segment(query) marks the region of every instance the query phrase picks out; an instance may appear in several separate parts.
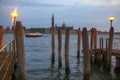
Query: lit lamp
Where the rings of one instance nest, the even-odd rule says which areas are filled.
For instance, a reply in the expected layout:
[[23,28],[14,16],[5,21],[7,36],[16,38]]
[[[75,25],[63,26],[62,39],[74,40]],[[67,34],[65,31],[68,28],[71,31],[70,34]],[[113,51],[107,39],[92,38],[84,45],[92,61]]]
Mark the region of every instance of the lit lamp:
[[10,14],[12,18],[13,22],[13,26],[14,28],[12,29],[15,29],[16,19],[19,15],[17,11],[17,8],[15,8],[13,12],[10,13],[12,14]]
[[108,19],[110,22],[110,27],[112,27],[112,23],[115,19],[115,17],[114,16],[110,16]]

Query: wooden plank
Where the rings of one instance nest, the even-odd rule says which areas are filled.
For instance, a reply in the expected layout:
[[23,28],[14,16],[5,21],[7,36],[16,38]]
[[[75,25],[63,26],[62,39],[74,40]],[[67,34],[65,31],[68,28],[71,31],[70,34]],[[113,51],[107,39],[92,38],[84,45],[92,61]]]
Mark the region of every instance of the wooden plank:
[[[102,54],[106,52],[106,49],[105,48],[102,50],[98,48],[99,49],[94,49],[92,50],[93,54],[97,53]],[[113,53],[110,55],[120,57],[120,50],[115,50],[113,49],[111,53]],[[100,52],[103,51],[103,53]],[[90,51],[90,50],[89,49],[89,51]],[[82,52],[83,52],[83,51],[82,50]]]
[[7,55],[7,57],[4,53],[4,57],[5,55],[6,57],[5,56],[1,66],[0,67],[0,80],[11,80],[13,71],[14,70],[14,66],[13,66],[15,63],[15,56],[14,58],[15,54],[12,52],[6,53]]
[[8,73],[10,65],[11,60],[10,62],[11,54],[11,52],[6,59],[6,66],[4,74],[2,80],[9,80],[9,74],[8,76],[9,71]]
[[[11,80],[12,78],[13,69],[14,69],[15,58],[16,59],[14,50],[13,52],[10,52],[12,49],[13,46],[10,45],[13,43],[13,39],[8,42],[6,45],[2,47],[2,49],[0,49],[0,80]],[[7,51],[7,52],[6,51]],[[9,52],[8,52],[9,51]],[[13,60],[14,60],[14,61]]]
[[10,55],[7,55],[2,64],[0,67],[0,71],[1,75],[0,76],[0,80],[3,80],[3,77],[6,71],[7,64],[7,60],[9,56]]
[[113,50],[112,53],[113,56],[120,57],[120,51],[117,51]]
[[12,78],[12,76],[14,68],[15,61],[12,60],[15,60],[14,54],[15,55],[12,51],[11,53],[7,53],[10,55],[7,55],[7,57],[5,61],[5,67],[2,68],[3,72],[2,70],[3,75],[0,77],[3,79],[0,79],[1,80],[11,80]]
[[13,39],[11,40],[5,45],[0,49],[0,53],[5,50],[6,46],[7,48],[11,42],[15,40]]

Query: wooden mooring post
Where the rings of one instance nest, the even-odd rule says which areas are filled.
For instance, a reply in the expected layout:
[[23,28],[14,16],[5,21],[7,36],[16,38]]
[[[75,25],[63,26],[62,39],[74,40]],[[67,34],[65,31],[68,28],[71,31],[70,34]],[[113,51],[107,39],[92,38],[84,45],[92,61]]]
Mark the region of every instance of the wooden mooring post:
[[113,41],[114,29],[115,28],[111,27],[109,33],[109,42],[107,52],[106,56],[107,54],[106,59],[106,69],[109,70],[111,69],[111,59],[112,49]]
[[62,30],[58,29],[58,67],[61,68],[62,67],[62,63],[61,52],[62,39],[61,32],[61,31]]
[[90,74],[90,55],[89,48],[88,35],[87,28],[83,28],[82,32],[82,36],[83,50],[83,56],[84,70],[84,75],[83,80],[89,80]]
[[90,45],[90,49],[91,61],[93,58],[92,52],[93,48],[93,28],[91,30],[91,34]]
[[81,35],[81,31],[79,27],[78,29],[78,42],[77,49],[78,47],[77,52],[77,59],[79,59],[80,55],[80,47]]
[[22,23],[19,21],[17,21],[16,24],[15,32],[15,36],[17,51],[18,64],[18,68],[19,78],[21,80],[28,80],[26,79],[26,75],[25,62],[25,58],[24,45],[24,30],[22,26]]
[[52,15],[52,23],[51,21],[52,27],[52,43],[51,41],[52,45],[52,53],[51,64],[54,65],[55,59],[55,36],[54,23],[54,15]]
[[65,51],[64,55],[65,59],[65,74],[67,75],[71,74],[70,73],[69,60],[69,36],[70,32],[68,28],[66,31],[65,38]]
[[94,49],[97,49],[97,29],[95,28],[93,28],[93,37],[94,45]]
[[[97,29],[95,28],[93,28],[93,37],[94,49],[97,49]],[[98,62],[99,62],[100,57],[99,53],[97,53],[95,52],[94,56],[94,60]]]
[[107,61],[107,59],[108,47],[109,38],[107,38],[105,39],[106,43],[106,47],[105,45],[106,49],[105,47],[106,51],[104,54],[105,54],[105,58],[104,67],[106,67]]
[[120,72],[120,57],[115,57],[116,59],[116,65],[114,71],[116,72]]
[[105,61],[105,54],[103,52],[103,38],[98,39],[100,40],[100,48],[102,56],[102,58],[100,58],[100,60]]
[[3,42],[4,39],[3,37],[4,33],[4,29],[3,26],[0,25],[0,50],[3,46],[4,44],[4,40]]
[[101,38],[99,39],[100,43],[100,49],[103,50],[103,38]]

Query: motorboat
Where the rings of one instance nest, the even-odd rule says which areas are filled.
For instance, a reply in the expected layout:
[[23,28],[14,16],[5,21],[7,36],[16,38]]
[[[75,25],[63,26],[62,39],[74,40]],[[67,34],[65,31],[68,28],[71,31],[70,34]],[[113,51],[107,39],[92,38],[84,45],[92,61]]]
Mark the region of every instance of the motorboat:
[[41,37],[43,35],[41,33],[37,32],[33,33],[26,33],[25,36],[28,37]]

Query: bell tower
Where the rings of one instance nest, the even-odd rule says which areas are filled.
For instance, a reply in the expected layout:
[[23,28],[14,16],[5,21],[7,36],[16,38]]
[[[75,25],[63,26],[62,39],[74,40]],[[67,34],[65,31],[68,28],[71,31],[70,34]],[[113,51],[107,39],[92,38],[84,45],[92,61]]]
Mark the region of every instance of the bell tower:
[[52,16],[51,27],[54,27],[54,14],[52,14]]

